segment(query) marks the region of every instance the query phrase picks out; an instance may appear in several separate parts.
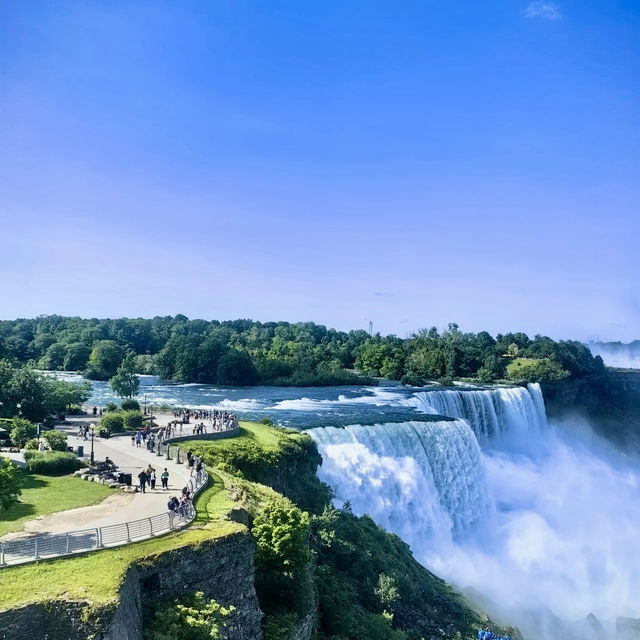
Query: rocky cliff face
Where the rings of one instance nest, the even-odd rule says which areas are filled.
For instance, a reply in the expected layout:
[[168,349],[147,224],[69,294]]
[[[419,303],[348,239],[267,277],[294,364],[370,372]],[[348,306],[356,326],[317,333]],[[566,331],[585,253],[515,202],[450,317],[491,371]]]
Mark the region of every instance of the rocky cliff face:
[[240,533],[192,546],[183,547],[162,554],[131,567],[120,590],[118,604],[112,607],[95,608],[88,602],[61,602],[39,603],[0,613],[0,640],[27,638],[34,640],[142,640],[143,616],[156,605],[195,591],[202,591],[205,597],[214,599],[225,607],[233,606],[236,610],[223,633],[224,640],[262,640],[260,624],[262,616],[254,587],[253,544],[249,533]]
[[587,419],[597,433],[626,450],[631,450],[640,453],[640,371],[631,371],[608,369],[605,377],[572,379],[567,381],[544,383],[542,387],[549,419],[562,419],[577,414]]

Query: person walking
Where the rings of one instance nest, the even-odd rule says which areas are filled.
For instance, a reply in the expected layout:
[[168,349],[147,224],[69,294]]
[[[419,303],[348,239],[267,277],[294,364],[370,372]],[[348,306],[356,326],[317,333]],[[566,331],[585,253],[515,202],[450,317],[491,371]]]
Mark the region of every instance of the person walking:
[[165,468],[161,475],[161,479],[162,489],[164,490],[168,490],[168,485],[169,473],[167,469],[168,468]]
[[147,492],[145,491],[147,480],[147,475],[144,469],[143,468],[139,474],[138,473],[139,483],[139,487],[141,492],[143,493]]
[[156,485],[156,473],[155,469],[152,469],[150,476],[150,488],[155,491]]

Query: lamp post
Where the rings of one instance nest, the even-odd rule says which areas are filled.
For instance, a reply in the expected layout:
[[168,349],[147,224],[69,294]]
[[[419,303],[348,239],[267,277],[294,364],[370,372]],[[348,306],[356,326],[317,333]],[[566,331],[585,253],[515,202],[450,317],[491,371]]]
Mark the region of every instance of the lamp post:
[[95,463],[94,450],[94,442],[95,426],[91,424],[90,430],[91,428],[91,447],[90,462],[92,466]]

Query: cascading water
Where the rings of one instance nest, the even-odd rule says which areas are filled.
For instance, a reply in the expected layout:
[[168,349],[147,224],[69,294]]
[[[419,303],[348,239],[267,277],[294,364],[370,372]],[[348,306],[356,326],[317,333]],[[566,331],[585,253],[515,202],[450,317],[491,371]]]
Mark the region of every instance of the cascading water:
[[[640,558],[636,551],[640,527],[640,473],[637,467],[598,446],[591,437],[584,439],[573,423],[560,429],[547,424],[540,386],[531,384],[528,388],[454,389],[421,392],[415,395],[425,413],[449,415],[457,420],[310,429],[324,461],[318,475],[333,488],[338,502],[349,500],[356,515],[369,514],[381,525],[405,539],[420,562],[480,600],[481,606],[519,626],[527,640],[615,638],[615,616],[640,617]],[[605,635],[591,635],[590,628],[576,624],[592,612],[605,624]],[[502,446],[515,435],[523,447]]]
[[426,413],[465,419],[469,423],[478,437],[496,437],[508,433],[520,435],[542,430],[547,424],[543,397],[539,384],[531,384],[526,387],[500,387],[492,389],[446,389],[421,392],[415,395],[420,407]]
[[331,427],[314,429],[309,432],[315,441],[324,461],[320,471],[321,478],[336,489],[336,498],[349,501],[357,512],[368,513],[381,524],[407,538],[416,536],[446,544],[456,539],[467,539],[491,511],[479,446],[468,424],[461,420],[431,422],[414,422],[365,426],[358,425],[342,429]]

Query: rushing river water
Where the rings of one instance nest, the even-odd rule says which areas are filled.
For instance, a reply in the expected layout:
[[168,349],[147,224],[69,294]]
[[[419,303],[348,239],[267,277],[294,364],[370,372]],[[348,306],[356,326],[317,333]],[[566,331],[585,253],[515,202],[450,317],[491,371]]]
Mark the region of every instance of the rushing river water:
[[[147,404],[227,409],[248,420],[269,417],[279,424],[310,431],[324,460],[318,475],[334,489],[337,505],[348,500],[356,514],[369,513],[378,523],[405,539],[420,562],[457,586],[487,610],[520,627],[526,638],[550,640],[614,640],[616,616],[640,617],[640,508],[640,474],[636,461],[618,455],[590,434],[588,427],[577,420],[561,425],[548,424],[540,386],[438,389],[419,389],[390,384],[373,387],[280,388],[276,387],[217,388],[209,385],[162,383],[157,377],[142,377],[139,399]],[[106,383],[94,382],[91,402],[100,405],[116,399]]]

